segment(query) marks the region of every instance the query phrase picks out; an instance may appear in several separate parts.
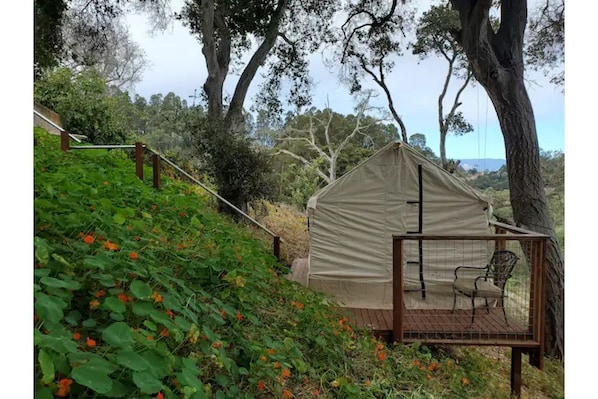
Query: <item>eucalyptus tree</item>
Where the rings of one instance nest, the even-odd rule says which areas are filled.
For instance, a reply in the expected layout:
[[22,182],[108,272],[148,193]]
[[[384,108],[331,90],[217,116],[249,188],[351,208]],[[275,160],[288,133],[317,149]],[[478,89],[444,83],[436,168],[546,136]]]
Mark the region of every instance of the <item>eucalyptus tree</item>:
[[[287,123],[284,130],[276,138],[275,155],[283,154],[290,157],[313,170],[326,184],[330,184],[337,179],[342,161],[341,157],[362,148],[369,149],[367,155],[371,155],[374,150],[389,142],[397,139],[398,135],[396,129],[387,129],[382,120],[373,116],[373,112],[378,110],[370,105],[371,92],[366,92],[361,95],[356,106],[354,115],[343,116],[334,112],[328,106],[323,110],[312,109],[303,115],[298,115]],[[355,166],[366,154],[361,153],[362,156],[349,163],[351,167]]]
[[[446,139],[449,132],[459,136],[473,131],[472,125],[466,121],[462,113],[458,109],[461,104],[460,99],[461,95],[472,79],[472,72],[469,67],[467,58],[461,46],[451,32],[460,28],[459,15],[447,4],[432,6],[428,11],[424,12],[417,25],[416,40],[412,47],[413,54],[419,55],[421,59],[434,55],[439,56],[445,60],[448,66],[441,91],[438,97],[437,105],[438,121],[440,137],[440,161],[442,168],[449,170],[449,164],[446,154]],[[457,89],[450,102],[447,114],[444,107],[452,78],[460,79]]]

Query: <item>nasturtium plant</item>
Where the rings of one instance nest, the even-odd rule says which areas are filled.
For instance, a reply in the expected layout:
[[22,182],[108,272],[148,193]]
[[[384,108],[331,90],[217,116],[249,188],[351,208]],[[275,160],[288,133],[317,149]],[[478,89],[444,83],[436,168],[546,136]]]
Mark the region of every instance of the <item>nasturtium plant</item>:
[[61,152],[58,138],[36,128],[35,166],[34,308],[35,398],[232,398],[326,397],[331,398],[415,397],[408,393],[418,391],[421,397],[479,397],[508,398],[508,393],[475,376],[489,371],[484,362],[475,367],[475,375],[461,367],[445,366],[426,372],[412,365],[414,358],[426,368],[440,359],[426,358],[420,348],[388,347],[365,332],[354,330],[345,314],[336,308],[332,300],[283,278],[287,270],[271,255],[271,242],[260,241],[253,229],[242,226],[213,209],[206,198],[182,182],[163,177],[161,190],[153,190],[150,179],[142,181],[135,176],[132,161],[120,151],[93,150]]

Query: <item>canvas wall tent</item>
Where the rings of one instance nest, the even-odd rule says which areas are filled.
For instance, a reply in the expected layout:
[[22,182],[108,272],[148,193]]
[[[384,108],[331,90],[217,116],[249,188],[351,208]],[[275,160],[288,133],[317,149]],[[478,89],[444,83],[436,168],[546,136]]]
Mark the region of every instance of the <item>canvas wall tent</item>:
[[[308,203],[310,243],[308,285],[314,289],[329,294],[345,306],[374,309],[392,309],[392,235],[417,232],[420,227],[423,234],[488,234],[491,204],[485,197],[461,180],[442,169],[409,146],[395,141],[386,146],[371,157],[314,195]],[[422,266],[427,295],[423,298],[419,273],[419,249],[417,244],[406,246],[406,255],[405,282],[406,292],[420,287],[420,292],[410,296],[415,300],[409,307],[428,306],[439,308],[452,308],[452,285],[454,268],[461,265],[484,266],[488,259],[488,244],[473,245],[462,242],[446,244],[427,241],[422,246],[423,261]],[[449,287],[450,299],[436,297],[432,293],[439,287]],[[471,303],[462,303],[463,308],[471,307]],[[450,245],[450,248],[442,248],[438,245]]]

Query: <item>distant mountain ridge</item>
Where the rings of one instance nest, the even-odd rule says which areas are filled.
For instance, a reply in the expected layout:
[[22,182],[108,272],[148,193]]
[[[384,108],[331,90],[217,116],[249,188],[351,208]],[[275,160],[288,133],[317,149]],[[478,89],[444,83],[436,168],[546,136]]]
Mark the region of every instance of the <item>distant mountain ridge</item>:
[[489,171],[491,172],[496,171],[506,164],[506,160],[502,159],[491,159],[485,158],[487,159],[462,159],[460,166],[464,168],[465,170],[469,170],[474,168],[481,172],[484,171]]

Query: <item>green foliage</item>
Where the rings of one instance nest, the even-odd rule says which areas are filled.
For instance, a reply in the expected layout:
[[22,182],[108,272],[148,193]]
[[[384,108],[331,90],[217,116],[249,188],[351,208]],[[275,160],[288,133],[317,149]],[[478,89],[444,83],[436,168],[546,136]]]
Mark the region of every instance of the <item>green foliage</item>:
[[67,8],[67,1],[63,0],[34,0],[34,50],[35,78],[39,77],[42,71],[48,68],[56,66],[60,58],[60,54],[63,44],[60,30],[61,28],[63,16]]
[[[236,134],[222,128],[218,122],[204,119],[200,121],[196,130],[196,148],[205,158],[206,169],[218,188],[218,193],[240,209],[247,210],[247,204],[255,199],[270,198],[273,192],[273,185],[271,171],[271,160],[264,150],[255,146],[252,138],[245,134]],[[226,205],[223,210],[236,216],[236,213]]]
[[416,150],[433,162],[438,164],[440,163],[440,159],[434,152],[431,148],[427,146],[427,140],[425,135],[421,133],[417,133],[409,136],[409,144]]
[[[508,373],[490,376],[492,365],[480,359],[470,367],[469,355],[454,359],[417,345],[388,347],[365,332],[353,331],[347,319],[325,297],[280,277],[281,269],[267,247],[253,237],[250,229],[243,229],[207,208],[204,200],[189,186],[166,178],[160,191],[153,190],[148,182],[141,182],[131,170],[131,163],[122,152],[96,150],[61,153],[58,138],[36,128],[35,167],[35,232],[34,307],[35,385],[36,397],[50,397],[203,398],[309,397],[338,398],[479,397],[507,398],[507,391],[492,390],[501,383],[508,384]],[[545,387],[556,393],[563,385],[553,384]]]
[[111,95],[108,87],[103,79],[93,70],[87,70],[75,75],[68,68],[60,68],[43,76],[34,84],[34,99],[61,115],[65,129],[70,133],[86,135],[90,143],[99,144],[116,144],[123,143],[130,133],[126,116],[128,109],[132,107],[130,99],[126,93],[119,92],[115,95]]

